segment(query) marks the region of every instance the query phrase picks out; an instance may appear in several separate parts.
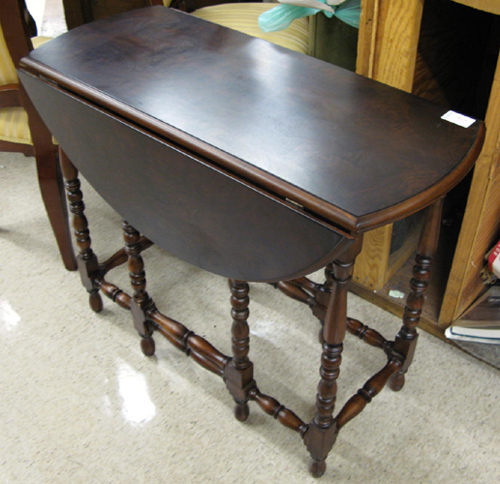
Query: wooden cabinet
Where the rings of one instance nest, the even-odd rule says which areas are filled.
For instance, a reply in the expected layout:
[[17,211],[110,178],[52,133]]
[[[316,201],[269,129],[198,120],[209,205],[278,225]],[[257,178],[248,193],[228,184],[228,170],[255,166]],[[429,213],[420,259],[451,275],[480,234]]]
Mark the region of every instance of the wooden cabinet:
[[[500,237],[500,66],[499,58],[500,28],[500,2],[494,0],[363,0],[356,69],[358,73],[438,102],[448,104],[450,108],[485,119],[487,128],[486,142],[473,172],[451,202],[451,212],[455,202],[463,212],[455,234],[450,235],[444,226],[442,250],[438,261],[439,277],[434,282],[434,290],[430,292],[424,327],[440,335],[450,323],[462,314],[485,288],[481,276],[485,254]],[[407,289],[399,285],[399,273],[411,271],[411,262],[404,263],[414,244],[412,237],[408,237],[398,258],[391,251],[394,227],[385,227],[367,234],[362,254],[358,260],[354,276],[355,292],[396,313],[401,313],[404,299],[391,298],[389,292],[395,289],[402,292]]]

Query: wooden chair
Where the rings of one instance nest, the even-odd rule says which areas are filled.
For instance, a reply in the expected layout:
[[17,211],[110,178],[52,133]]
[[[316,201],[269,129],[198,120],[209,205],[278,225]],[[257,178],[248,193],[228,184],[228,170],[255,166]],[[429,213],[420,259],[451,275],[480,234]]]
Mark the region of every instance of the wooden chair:
[[185,11],[204,19],[215,23],[279,45],[304,54],[309,54],[310,47],[309,18],[295,20],[285,31],[266,33],[262,32],[258,24],[258,18],[260,14],[276,6],[276,4],[257,2],[230,3],[221,0],[108,0],[103,2],[93,3],[88,0],[63,0],[67,25],[71,29],[80,25],[106,16],[123,12],[135,8],[139,8],[151,5],[161,5]]
[[49,39],[40,37],[30,38],[30,29],[26,20],[30,18],[23,0],[5,0],[0,10],[0,151],[9,152],[16,152],[35,157],[41,194],[65,267],[69,270],[76,270],[76,263],[71,238],[68,214],[58,160],[57,147],[54,143],[51,135],[39,116],[18,80],[16,72],[20,60],[33,49]]

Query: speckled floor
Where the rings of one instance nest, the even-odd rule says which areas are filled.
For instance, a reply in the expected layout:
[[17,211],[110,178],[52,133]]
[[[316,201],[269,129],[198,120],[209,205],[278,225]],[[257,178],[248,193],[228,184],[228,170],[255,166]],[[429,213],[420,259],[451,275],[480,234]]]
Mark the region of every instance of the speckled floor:
[[[158,335],[156,356],[143,357],[129,313],[107,300],[101,314],[92,313],[77,273],[66,272],[62,267],[38,192],[34,161],[21,155],[0,153],[0,333],[2,344],[0,363],[0,482],[5,484],[130,483],[265,483],[318,482],[307,473],[308,454],[299,437],[251,404],[251,416],[244,425],[232,418],[232,400],[219,378],[203,369]],[[424,333],[404,389],[398,394],[386,389],[360,415],[341,431],[321,481],[327,483],[392,484],[451,483],[478,484],[500,482],[500,372]],[[251,355],[259,388],[282,402],[306,421],[312,418],[319,365],[318,324],[305,306],[288,299],[267,285],[251,286]],[[149,291],[161,310],[212,341],[223,353],[230,354],[229,332],[231,323],[226,280],[202,272],[153,248],[144,253]],[[346,342],[339,384],[339,406],[385,363],[382,353],[350,337]],[[96,253],[105,257],[121,245],[120,219],[84,182],[84,190]],[[351,313],[391,338],[400,324],[396,318],[351,294]],[[109,279],[128,288],[127,271],[121,268]]]

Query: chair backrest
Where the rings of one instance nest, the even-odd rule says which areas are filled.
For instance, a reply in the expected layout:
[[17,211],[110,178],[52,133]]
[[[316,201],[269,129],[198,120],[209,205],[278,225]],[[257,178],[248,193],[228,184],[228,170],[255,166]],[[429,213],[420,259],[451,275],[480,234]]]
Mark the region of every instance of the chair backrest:
[[31,40],[31,35],[36,35],[36,31],[30,23],[30,16],[24,0],[2,0],[2,6],[0,10],[0,51],[3,81],[0,85],[0,108],[11,107],[23,107],[28,114],[28,120],[34,152],[37,157],[52,156],[54,149],[51,135],[32,104],[23,87],[19,83],[15,69],[19,66],[20,60],[29,54],[33,47]]
[[30,38],[30,29],[26,21],[28,17],[27,11],[24,0],[3,0],[0,12],[0,107],[9,107],[21,105],[18,94],[18,81],[16,70],[21,59],[27,55],[33,48]]
[[[226,3],[238,3],[245,0],[102,0],[99,2],[90,2],[87,0],[63,0],[66,22],[68,29],[72,29],[84,24],[100,18],[138,8],[149,6],[161,6],[170,7],[185,11],[190,12],[202,7]],[[262,0],[253,0],[257,2]]]
[[137,8],[158,5],[169,6],[172,0],[108,0],[97,2],[90,2],[87,0],[63,0],[64,9],[66,22],[68,29],[72,29],[100,18],[128,11]]
[[13,84],[17,83],[17,76],[14,63],[13,62],[3,34],[3,31],[0,24],[0,86],[2,85]]
[[[37,33],[27,23],[27,19],[31,18],[26,8],[24,0],[2,0],[3,6],[0,10],[0,21],[2,36],[2,41],[7,50],[5,51],[1,50],[2,59],[7,51],[10,55],[12,63],[17,69],[20,59],[29,54],[33,47],[30,38]],[[16,74],[15,79],[18,79]]]

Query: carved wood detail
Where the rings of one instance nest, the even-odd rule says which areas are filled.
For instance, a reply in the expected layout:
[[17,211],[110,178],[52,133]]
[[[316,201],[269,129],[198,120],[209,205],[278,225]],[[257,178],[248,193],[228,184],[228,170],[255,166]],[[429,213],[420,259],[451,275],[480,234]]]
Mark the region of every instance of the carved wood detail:
[[133,316],[134,325],[141,337],[141,349],[146,356],[152,356],[155,351],[155,344],[152,335],[154,331],[154,326],[152,325],[148,314],[155,310],[155,305],[146,290],[146,279],[143,260],[141,254],[143,246],[141,243],[141,237],[138,231],[133,228],[128,222],[124,221],[122,225],[125,244],[125,252],[128,257],[128,264],[129,274],[133,291],[133,297],[130,308]]
[[223,377],[224,373],[224,369],[230,358],[222,353],[214,347],[205,339],[191,331],[182,324],[166,316],[155,310],[148,315],[151,320],[157,325],[157,330],[171,342],[176,347],[189,356],[204,368],[219,376]]
[[[227,356],[185,326],[159,312],[147,292],[142,252],[149,244],[129,223],[124,223],[125,248],[100,265],[93,253],[77,173],[69,161],[63,162],[78,243],[80,271],[95,311],[102,307],[98,289],[122,307],[131,311],[146,354],[154,353],[153,331],[157,331],[200,365],[223,378],[236,404],[236,418],[246,420],[251,400],[280,423],[299,432],[311,456],[311,473],[318,477],[325,472],[325,461],[342,427],[362,411],[389,381],[393,390],[401,387],[415,350],[418,324],[439,227],[441,201],[429,208],[402,328],[393,343],[359,321],[347,318],[347,293],[355,260],[361,249],[362,234],[424,209],[455,186],[472,167],[484,140],[484,126],[480,121],[465,129],[447,122],[436,126],[442,110],[413,96],[327,65],[320,68],[306,56],[286,56],[269,49],[263,70],[277,82],[263,84],[248,76],[239,76],[237,85],[226,82],[237,72],[253,67],[258,47],[232,29],[223,30],[224,43],[212,44],[223,28],[165,8],[136,10],[108,21],[70,32],[58,42],[23,59],[18,75],[50,128],[94,187],[114,208],[166,251],[201,268],[236,279],[231,281],[232,356]],[[322,323],[322,351],[314,417],[308,425],[276,399],[258,391],[249,354],[249,286],[244,280],[271,282],[284,293],[308,305]],[[347,331],[387,353],[388,361],[334,416],[344,337]],[[164,72],[188,68],[196,64],[200,75],[210,79],[204,96],[189,97],[200,83],[196,76],[170,77],[173,89],[159,89],[157,79]],[[103,278],[108,271],[127,261],[133,292],[131,296]],[[301,125],[312,121],[314,152],[302,143],[288,150],[289,139],[303,140]],[[297,104],[274,103],[269,112],[258,101],[270,95],[299,98]],[[123,59],[113,54],[128,40],[135,68],[123,70]],[[325,283],[319,285],[302,276],[315,271],[334,259],[325,269]],[[250,137],[240,137],[240,113],[245,113],[247,124],[259,127]],[[390,4],[390,19],[405,9],[396,2],[381,2],[382,10]],[[167,56],[143,56],[144,48],[170,52]],[[196,32],[199,50],[183,42]],[[417,33],[416,22],[411,22],[406,39]],[[411,0],[413,11],[421,10],[422,0]],[[332,142],[332,130],[338,131],[343,143]],[[296,122],[283,125],[273,121],[292,117]],[[79,119],[80,136],[69,121]],[[334,79],[337,96],[328,96]],[[373,57],[375,74],[380,59]],[[312,97],[299,97],[302,92],[313,93]],[[195,104],[176,102],[181,97]],[[179,127],[176,120],[190,121]],[[367,20],[372,9],[362,13]],[[140,92],[129,87],[141,85]],[[229,114],[228,102],[235,105]],[[272,156],[262,157],[263,149]]]
[[362,236],[353,242],[338,259],[328,266],[325,271],[326,277],[325,290],[318,292],[317,296],[330,294],[328,298],[328,304],[323,327],[323,351],[321,359],[320,374],[321,378],[318,387],[316,401],[316,414],[310,424],[308,431],[303,438],[312,458],[310,469],[311,473],[318,477],[325,471],[326,467],[324,461],[335,441],[338,429],[333,416],[337,391],[337,381],[340,371],[341,357],[347,325],[347,293],[355,259],[361,248],[362,242]]
[[[99,271],[103,274],[105,274],[111,270],[123,264],[128,261],[128,256],[126,252],[125,248],[122,248],[106,260],[99,264]],[[154,245],[152,241],[141,235],[139,242],[140,246],[141,246],[140,251],[141,252]]]
[[347,329],[349,333],[357,337],[371,346],[381,348],[386,352],[390,351],[392,343],[384,338],[380,333],[366,325],[355,319],[351,318],[347,318]]
[[93,311],[98,312],[102,311],[102,300],[98,292],[99,288],[96,282],[99,272],[99,267],[98,260],[91,247],[91,241],[87,218],[84,213],[85,207],[77,168],[71,162],[67,156],[61,150],[61,170],[63,175],[70,212],[72,213],[72,221],[74,233],[79,250],[77,258],[77,264],[82,283],[89,293],[89,302]]
[[[148,320],[153,327],[177,348],[192,358],[201,366],[219,376],[223,377],[225,367],[231,359],[213,347],[210,343],[187,328],[181,323],[169,318],[161,313],[156,308],[152,308],[147,314]],[[117,286],[102,279],[99,282],[101,291],[108,297],[124,309],[131,309],[133,302],[133,297],[129,295]]]
[[275,399],[267,395],[262,394],[255,385],[249,392],[249,398],[257,403],[263,411],[277,420],[283,425],[298,432],[303,436],[307,432],[308,427],[294,412],[288,409]]
[[121,307],[130,310],[132,299],[133,298],[115,285],[102,279],[99,282],[100,290],[110,299]]
[[249,347],[249,328],[247,320],[249,315],[249,286],[247,282],[230,280],[229,282],[231,293],[231,313],[233,320],[231,331],[232,337],[232,347],[233,357],[227,364],[224,377],[227,388],[233,397],[236,403],[235,410],[235,417],[240,421],[244,421],[248,418],[249,412],[248,402],[249,398],[249,392],[255,385],[253,377],[253,363],[248,359]]
[[309,294],[301,285],[296,279],[291,281],[281,281],[273,285],[277,288],[283,293],[289,297],[298,301],[306,304],[311,307],[314,305],[315,301],[314,295]]
[[404,376],[412,362],[418,338],[417,327],[419,323],[430,276],[430,270],[433,256],[436,250],[438,242],[442,215],[443,199],[440,199],[427,209],[425,222],[421,236],[415,265],[413,269],[413,277],[410,283],[411,290],[407,298],[402,327],[396,337],[393,347],[393,354],[403,359],[402,368],[391,378],[390,388],[395,391],[401,390],[404,385],[405,378]]
[[375,396],[379,394],[389,380],[401,367],[401,361],[394,359],[388,362],[384,368],[369,379],[365,384],[355,395],[350,398],[341,410],[336,418],[337,429],[340,430],[345,424],[358,415]]

